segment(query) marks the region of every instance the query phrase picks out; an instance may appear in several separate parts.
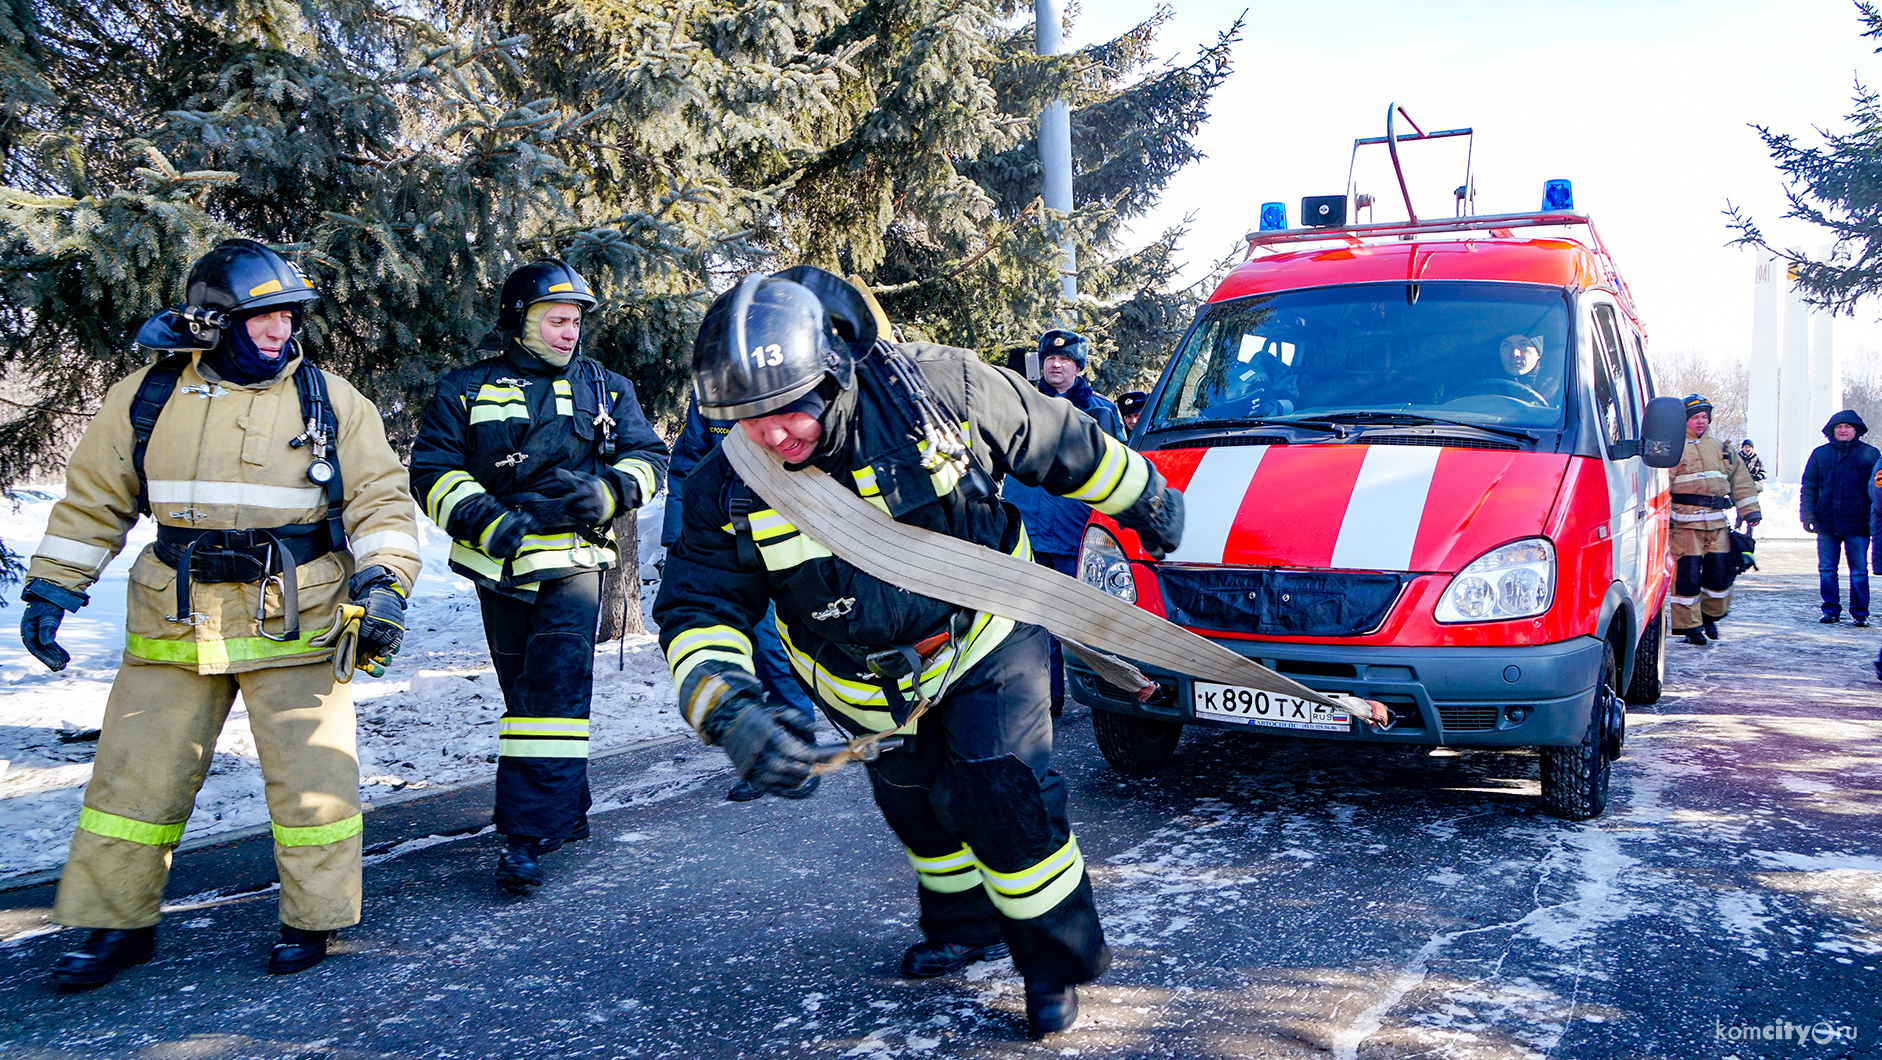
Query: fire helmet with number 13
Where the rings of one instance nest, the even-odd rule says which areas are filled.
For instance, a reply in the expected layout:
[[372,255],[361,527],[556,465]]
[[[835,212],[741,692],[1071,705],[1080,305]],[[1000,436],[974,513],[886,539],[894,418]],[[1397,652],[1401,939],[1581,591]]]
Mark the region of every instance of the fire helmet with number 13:
[[717,298],[708,309],[696,338],[693,361],[695,394],[701,414],[712,419],[746,419],[770,415],[830,380],[838,390],[853,386],[856,356],[875,343],[874,321],[857,291],[844,279],[812,267],[800,266],[772,275],[754,274]]

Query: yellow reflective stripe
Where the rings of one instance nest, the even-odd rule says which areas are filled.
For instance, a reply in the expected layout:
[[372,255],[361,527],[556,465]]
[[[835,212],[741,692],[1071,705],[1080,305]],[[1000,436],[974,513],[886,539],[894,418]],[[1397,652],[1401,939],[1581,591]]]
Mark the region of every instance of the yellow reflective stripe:
[[656,490],[657,472],[651,463],[639,457],[627,457],[616,461],[613,467],[617,470],[632,476],[639,486],[642,500],[650,499]]
[[565,396],[558,395],[555,404],[555,411],[557,416],[572,417],[574,414],[574,407],[571,399]]
[[748,514],[748,523],[754,539],[760,542],[794,532],[797,528],[779,513],[771,509],[763,509]]
[[[1151,467],[1148,461],[1137,453],[1126,450],[1127,464],[1124,476],[1107,497],[1092,503],[1092,507],[1100,513],[1113,516],[1132,506],[1139,500],[1151,482]],[[1106,436],[1106,443],[1123,449],[1123,444]]]
[[150,846],[170,846],[179,842],[185,832],[185,822],[170,824],[153,824],[105,812],[89,806],[81,806],[77,829],[105,837],[124,840]]
[[1056,907],[1077,888],[1084,877],[1084,861],[1073,836],[1060,849],[1032,867],[1013,873],[1000,873],[981,863],[979,867],[986,880],[986,891],[996,908],[1009,919],[1022,920],[1036,918]]
[[589,719],[516,716],[499,719],[499,735],[506,735],[578,737],[585,740],[588,736],[591,724]]
[[259,636],[227,638],[207,641],[158,639],[145,637],[127,631],[126,652],[134,657],[148,661],[177,665],[220,667],[228,665],[331,650],[317,647],[310,642],[327,631],[322,629],[304,633],[293,640],[280,642]]
[[689,653],[708,647],[728,648],[737,653],[749,657],[753,651],[751,639],[743,632],[731,626],[722,624],[698,627],[681,632],[673,640],[668,649],[668,658],[675,663],[682,661]]
[[784,540],[768,544],[760,543],[758,549],[765,568],[769,570],[783,571],[816,559],[834,555],[831,551],[809,536],[799,533]]
[[907,850],[908,856],[917,873],[919,886],[932,892],[950,894],[963,892],[983,885],[983,878],[970,848],[963,846],[958,852],[936,858],[922,858]]
[[479,482],[467,472],[462,470],[452,470],[441,475],[428,493],[426,499],[427,513],[439,527],[446,526],[455,507],[469,497],[486,492]]
[[[780,634],[790,663],[799,676],[819,693],[819,697],[834,708],[877,731],[894,725],[893,717],[888,713],[886,692],[880,685],[838,676],[798,649],[780,621]],[[922,693],[931,696],[940,691],[955,652],[960,652],[960,660],[952,666],[957,679],[1005,640],[1016,625],[1012,619],[980,613],[961,643],[936,655],[922,675]],[[906,677],[897,685],[910,695],[910,679]]]
[[931,484],[938,497],[944,497],[953,492],[961,477],[959,468],[953,462],[944,462],[937,470],[930,475]]
[[509,738],[499,738],[499,755],[504,757],[521,758],[589,758],[589,741],[585,739],[579,740],[556,740]]
[[496,422],[513,419],[528,420],[530,415],[526,404],[512,404],[494,405],[481,403],[474,406],[470,412],[468,422],[473,425],[490,422]]
[[1102,435],[1104,453],[1097,468],[1086,481],[1071,492],[1064,494],[1065,498],[1093,504],[1111,495],[1123,478],[1129,465],[1129,450],[1110,436]]
[[858,493],[866,498],[880,495],[880,489],[875,470],[870,465],[865,467],[852,470],[851,474],[858,488]]
[[349,817],[327,825],[292,827],[276,823],[272,824],[273,837],[278,845],[286,847],[303,847],[327,845],[360,835],[363,831],[363,815],[355,814]]
[[501,403],[526,402],[526,393],[522,388],[515,386],[505,386],[492,383],[482,384],[473,400],[480,402]]

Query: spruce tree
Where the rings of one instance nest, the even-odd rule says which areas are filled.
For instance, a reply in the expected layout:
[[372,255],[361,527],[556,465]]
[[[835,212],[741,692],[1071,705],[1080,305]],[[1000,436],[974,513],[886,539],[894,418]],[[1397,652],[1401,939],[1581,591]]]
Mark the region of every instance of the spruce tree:
[[[1808,303],[1837,312],[1852,313],[1858,300],[1882,293],[1882,101],[1875,91],[1858,82],[1853,100],[1855,109],[1844,118],[1851,128],[1848,132],[1824,133],[1822,146],[1802,146],[1793,135],[1753,125],[1787,182],[1788,218],[1805,221],[1832,234],[1836,242],[1828,258],[1815,258],[1796,249],[1772,249],[1754,220],[1728,204],[1727,213],[1732,227],[1740,233],[1734,242],[1771,250],[1792,265],[1796,283]],[[1872,2],[1857,3],[1865,37],[1882,40],[1882,13]]]

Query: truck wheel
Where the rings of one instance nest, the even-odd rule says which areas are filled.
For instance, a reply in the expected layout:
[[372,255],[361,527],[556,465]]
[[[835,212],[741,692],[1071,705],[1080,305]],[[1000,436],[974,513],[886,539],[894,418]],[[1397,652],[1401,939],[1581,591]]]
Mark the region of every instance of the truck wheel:
[[1642,706],[1657,703],[1661,695],[1665,664],[1665,633],[1667,621],[1667,612],[1663,609],[1642,632],[1636,651],[1634,671],[1624,698],[1628,703]]
[[1094,708],[1092,712],[1093,729],[1097,744],[1105,759],[1116,769],[1132,772],[1150,771],[1162,767],[1173,757],[1184,727],[1180,723],[1160,721]]
[[1606,730],[1611,694],[1617,691],[1615,655],[1611,644],[1604,644],[1599,683],[1590,698],[1588,728],[1581,741],[1571,747],[1540,747],[1542,802],[1546,813],[1569,820],[1583,820],[1599,816],[1606,807],[1610,777],[1609,747]]

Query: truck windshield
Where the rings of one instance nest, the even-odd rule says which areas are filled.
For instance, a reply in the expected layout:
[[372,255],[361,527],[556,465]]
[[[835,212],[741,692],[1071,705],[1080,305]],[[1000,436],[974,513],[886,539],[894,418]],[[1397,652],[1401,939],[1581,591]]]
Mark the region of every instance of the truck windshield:
[[1310,419],[1347,413],[1404,413],[1495,427],[1547,428],[1563,421],[1569,301],[1563,291],[1508,283],[1354,284],[1260,295],[1210,305],[1180,351],[1151,419],[1150,428],[1189,428],[1273,418]]

